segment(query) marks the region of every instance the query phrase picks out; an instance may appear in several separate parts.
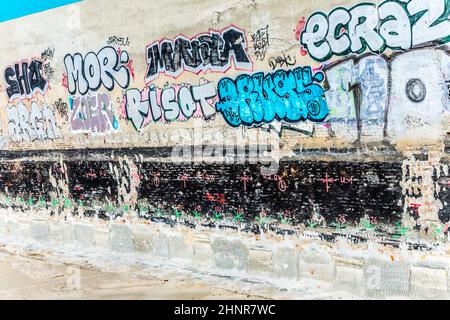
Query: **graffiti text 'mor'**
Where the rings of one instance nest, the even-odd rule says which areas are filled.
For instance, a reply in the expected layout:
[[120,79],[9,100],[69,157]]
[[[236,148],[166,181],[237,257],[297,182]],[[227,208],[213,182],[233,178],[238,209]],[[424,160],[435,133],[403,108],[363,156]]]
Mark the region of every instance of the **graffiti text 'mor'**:
[[127,52],[123,50],[119,51],[112,47],[108,46],[100,50],[98,53],[90,52],[83,57],[79,52],[73,55],[69,54],[65,56],[64,61],[68,79],[68,90],[71,95],[75,95],[78,90],[81,95],[85,95],[90,90],[94,92],[98,90],[102,84],[109,91],[113,91],[116,82],[122,88],[127,88],[130,81],[130,71],[128,67],[129,61],[129,56]]

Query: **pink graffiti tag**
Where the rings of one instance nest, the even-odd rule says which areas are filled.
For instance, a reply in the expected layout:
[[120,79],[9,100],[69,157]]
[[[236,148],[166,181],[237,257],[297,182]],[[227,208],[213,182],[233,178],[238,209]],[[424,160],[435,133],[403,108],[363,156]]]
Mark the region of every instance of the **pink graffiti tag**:
[[[295,36],[297,41],[300,41],[300,36],[302,32],[304,29],[306,22],[306,18],[304,17],[302,17],[300,21],[298,23],[294,31],[295,32]],[[307,54],[307,50],[302,46],[301,45],[300,52],[302,56],[306,56]]]
[[186,188],[186,182],[187,182],[189,178],[189,174],[188,176],[184,171],[183,175],[181,175],[179,179],[182,181],[183,181],[184,188]]
[[329,184],[331,184],[337,182],[338,180],[332,178],[330,179],[329,180],[328,173],[326,173],[326,178],[324,179],[320,179],[321,182],[326,184],[326,191],[328,194],[329,190]]
[[247,191],[247,183],[252,179],[248,176],[247,175],[245,171],[243,175],[243,176],[238,177],[239,181],[243,182],[244,187],[244,191]]
[[153,179],[152,181],[155,187],[159,187],[160,183],[160,173],[153,173]]

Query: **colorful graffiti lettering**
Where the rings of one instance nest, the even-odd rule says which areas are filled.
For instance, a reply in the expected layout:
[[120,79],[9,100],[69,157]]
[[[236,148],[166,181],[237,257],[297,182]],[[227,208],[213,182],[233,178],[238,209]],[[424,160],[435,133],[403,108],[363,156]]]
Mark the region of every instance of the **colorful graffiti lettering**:
[[89,133],[104,134],[116,131],[119,129],[118,121],[114,114],[114,113],[110,97],[105,93],[98,93],[94,95],[90,95],[73,97],[69,97],[69,103],[71,114],[70,118],[72,130],[75,133]]
[[388,48],[395,50],[408,50],[419,45],[429,43],[442,44],[450,41],[450,22],[448,16],[449,2],[445,0],[412,0],[400,2],[393,0],[388,0],[378,5],[374,3],[363,3],[355,5],[349,9],[341,7],[335,8],[328,16],[322,12],[316,12],[309,17],[301,35],[300,43],[305,47],[312,58],[318,61],[326,61],[334,55],[341,56],[351,53],[361,54],[368,49],[372,52],[380,54]]
[[307,119],[317,122],[321,122],[327,117],[329,110],[324,95],[325,91],[319,84],[325,78],[322,72],[313,73],[310,67],[298,67],[290,71],[280,70],[265,75],[261,72],[251,75],[244,74],[239,76],[234,80],[227,78],[222,79],[218,85],[218,93],[220,101],[216,105],[217,111],[221,112],[228,124],[234,127],[242,125],[250,126],[264,122],[269,123],[276,119],[291,122],[296,122]]

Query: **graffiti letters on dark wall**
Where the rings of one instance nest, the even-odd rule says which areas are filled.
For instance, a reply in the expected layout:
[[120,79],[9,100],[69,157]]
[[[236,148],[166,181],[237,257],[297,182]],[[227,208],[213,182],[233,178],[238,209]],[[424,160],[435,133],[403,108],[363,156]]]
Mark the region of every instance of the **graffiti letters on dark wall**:
[[112,91],[116,83],[123,89],[128,88],[132,72],[131,61],[127,51],[121,50],[117,50],[112,47],[108,46],[101,49],[98,53],[90,52],[83,57],[80,53],[68,54],[64,57],[64,62],[67,74],[67,84],[68,90],[71,95],[75,95],[77,91],[82,95],[88,94],[89,90],[95,92],[103,85],[107,90]]
[[199,118],[210,119],[216,112],[210,100],[216,97],[216,89],[214,83],[209,82],[196,86],[188,85],[174,85],[161,89],[154,86],[146,87],[143,91],[136,89],[130,89],[126,91],[125,98],[125,111],[126,119],[131,120],[135,128],[139,130],[150,122],[158,122],[186,121],[192,118]]
[[311,67],[298,67],[290,71],[280,70],[265,75],[261,72],[250,75],[244,74],[239,76],[234,80],[227,78],[222,79],[218,85],[218,93],[220,101],[216,105],[217,111],[221,112],[224,118],[229,125],[236,127],[241,125],[250,126],[264,122],[269,123],[276,119],[291,122],[296,122],[307,119],[317,122],[321,122],[327,117],[329,110],[324,95],[324,90],[319,84],[324,80],[324,74],[320,72],[313,73]]
[[17,143],[22,142],[31,142],[37,140],[46,140],[48,139],[53,140],[61,137],[60,129],[57,127],[54,111],[45,104],[41,106],[36,102],[31,102],[31,110],[26,107],[24,103],[19,103],[17,105],[7,106],[6,111],[8,118],[8,124],[9,134],[12,141]]
[[232,26],[219,32],[211,31],[207,33],[201,34],[189,39],[183,36],[179,36],[174,40],[168,40],[166,39],[152,43],[146,48],[146,58],[148,66],[145,78],[146,85],[154,80],[162,73],[175,78],[179,76],[183,71],[189,71],[197,74],[209,70],[216,72],[224,72],[230,68],[233,60],[235,68],[245,70],[252,70],[252,63],[247,53],[247,45],[245,33],[236,27]]
[[33,59],[30,61],[24,61],[15,63],[14,66],[10,66],[6,67],[4,74],[6,85],[7,85],[6,90],[9,100],[20,99],[32,98],[35,94],[40,93],[44,95],[48,88],[49,84],[44,75],[43,62],[38,59]]
[[449,0],[409,0],[401,2],[393,0],[389,0],[377,5],[373,3],[364,3],[358,4],[349,9],[341,7],[336,8],[327,15],[322,12],[317,12],[311,15],[307,21],[300,39],[301,44],[306,48],[311,57],[318,61],[326,61],[334,55],[341,56],[351,53],[359,54],[369,50],[374,53],[382,53],[388,48],[395,50],[407,50],[420,45],[433,43],[439,45],[450,41]]
[[119,127],[118,121],[114,113],[110,97],[105,93],[95,93],[97,94],[72,97],[69,98],[70,112],[70,117],[72,132],[77,133],[84,133],[105,134],[117,131]]

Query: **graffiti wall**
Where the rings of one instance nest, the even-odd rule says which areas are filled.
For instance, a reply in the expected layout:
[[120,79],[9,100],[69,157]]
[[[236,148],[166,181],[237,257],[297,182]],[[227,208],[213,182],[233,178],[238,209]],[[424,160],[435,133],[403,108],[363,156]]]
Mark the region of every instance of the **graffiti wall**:
[[0,84],[0,154],[0,207],[27,212],[44,211],[50,215],[80,219],[141,219],[157,223],[247,231],[298,234],[313,233],[330,242],[340,233],[355,241],[373,240],[396,245],[401,242],[448,241],[449,205],[448,135],[450,101],[450,0],[294,2],[280,5],[279,1],[267,0],[232,2],[192,1],[181,6],[174,0],[156,3],[138,0],[131,6],[117,0],[111,0],[99,11],[94,2],[87,1],[25,18],[30,24],[42,26],[29,37],[27,27],[19,28],[20,20],[8,21],[0,28],[3,74]]

